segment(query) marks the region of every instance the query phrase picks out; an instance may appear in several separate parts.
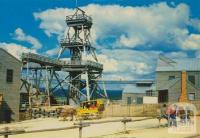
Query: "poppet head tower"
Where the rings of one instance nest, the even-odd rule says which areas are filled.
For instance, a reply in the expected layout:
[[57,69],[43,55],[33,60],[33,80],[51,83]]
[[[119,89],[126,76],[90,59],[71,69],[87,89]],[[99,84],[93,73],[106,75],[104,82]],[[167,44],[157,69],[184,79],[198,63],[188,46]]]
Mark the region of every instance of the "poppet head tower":
[[87,101],[90,101],[91,99],[95,99],[100,96],[103,97],[107,97],[106,93],[102,92],[99,87],[97,83],[97,80],[102,76],[103,66],[102,64],[98,63],[98,61],[97,57],[95,53],[95,48],[91,46],[90,39],[90,32],[93,22],[92,24],[92,19],[89,15],[88,17],[83,10],[79,8],[76,8],[76,10],[74,14],[69,16],[66,16],[66,23],[68,27],[68,29],[67,34],[65,38],[61,40],[60,44],[61,46],[58,58],[65,57],[64,53],[67,49],[68,50],[70,54],[70,58],[69,62],[64,65],[62,70],[69,73],[68,77],[67,78],[69,98],[70,99],[77,103],[78,102],[83,98],[85,97]]

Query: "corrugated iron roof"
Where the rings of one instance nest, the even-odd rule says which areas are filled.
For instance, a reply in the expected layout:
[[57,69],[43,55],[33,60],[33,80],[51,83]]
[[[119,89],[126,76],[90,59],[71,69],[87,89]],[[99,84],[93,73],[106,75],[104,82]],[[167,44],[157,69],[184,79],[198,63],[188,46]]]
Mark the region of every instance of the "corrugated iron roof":
[[21,63],[21,61],[14,56],[5,49],[4,48],[0,46],[0,51],[2,51],[6,53],[10,56],[14,58],[15,59],[17,59],[15,60]]
[[164,58],[163,57],[158,59],[156,71],[184,71],[182,70],[189,71],[200,71],[200,59],[198,58],[188,58],[174,59]]

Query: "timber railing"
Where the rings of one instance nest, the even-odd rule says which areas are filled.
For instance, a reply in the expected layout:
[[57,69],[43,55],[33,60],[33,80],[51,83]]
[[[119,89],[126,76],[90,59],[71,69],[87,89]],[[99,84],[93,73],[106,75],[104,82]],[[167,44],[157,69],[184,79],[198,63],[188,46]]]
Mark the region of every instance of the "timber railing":
[[1,130],[0,132],[0,136],[4,136],[4,138],[8,138],[10,134],[11,135],[23,134],[32,133],[46,132],[50,131],[58,131],[62,130],[77,129],[78,127],[79,133],[79,138],[82,138],[82,131],[84,127],[88,127],[94,124],[98,124],[114,122],[119,122],[123,123],[123,132],[126,133],[127,133],[126,123],[127,124],[129,122],[133,122],[142,121],[150,119],[154,119],[152,117],[139,119],[135,120],[133,120],[130,118],[123,117],[125,118],[121,119],[111,120],[106,120],[94,122],[85,122],[81,120],[80,121],[80,122],[75,123],[71,126],[67,127],[57,128],[44,129],[38,130],[30,130],[18,129],[12,130],[12,128],[6,127],[5,126],[4,130]]

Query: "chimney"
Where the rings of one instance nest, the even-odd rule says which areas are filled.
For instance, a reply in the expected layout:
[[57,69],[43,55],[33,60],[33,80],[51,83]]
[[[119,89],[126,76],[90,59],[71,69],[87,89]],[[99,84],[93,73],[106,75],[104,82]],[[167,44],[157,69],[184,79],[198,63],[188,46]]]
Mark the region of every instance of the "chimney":
[[182,71],[181,74],[181,91],[179,99],[179,102],[187,102],[187,78],[186,71]]

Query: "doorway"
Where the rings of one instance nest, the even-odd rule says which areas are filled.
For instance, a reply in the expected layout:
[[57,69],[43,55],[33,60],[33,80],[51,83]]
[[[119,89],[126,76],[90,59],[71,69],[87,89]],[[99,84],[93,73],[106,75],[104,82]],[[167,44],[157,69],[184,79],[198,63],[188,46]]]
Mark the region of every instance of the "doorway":
[[168,102],[168,90],[160,90],[159,92],[158,99],[159,104],[160,103],[164,103]]

